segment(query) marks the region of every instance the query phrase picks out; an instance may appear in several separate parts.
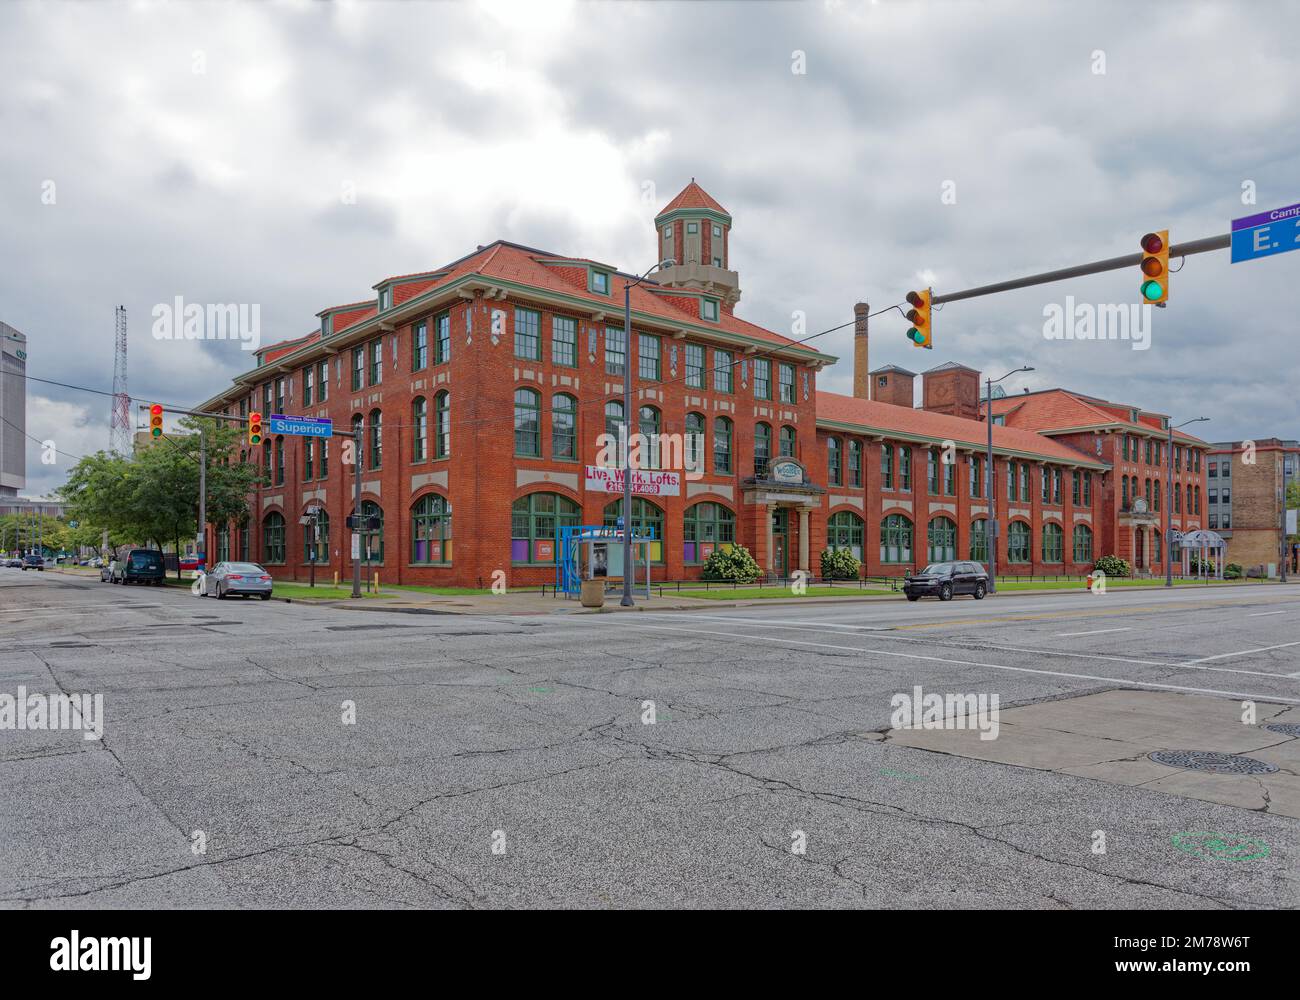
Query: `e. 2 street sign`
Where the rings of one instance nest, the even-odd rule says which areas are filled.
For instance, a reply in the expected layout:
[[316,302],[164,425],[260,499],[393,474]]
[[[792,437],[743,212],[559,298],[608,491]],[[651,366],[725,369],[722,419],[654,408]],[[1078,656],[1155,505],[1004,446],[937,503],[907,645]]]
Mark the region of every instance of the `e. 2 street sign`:
[[325,418],[298,417],[272,414],[269,418],[268,427],[268,433],[275,435],[292,435],[327,438],[332,435],[332,420]]
[[1300,203],[1233,221],[1231,236],[1231,259],[1233,263],[1251,260],[1300,248]]

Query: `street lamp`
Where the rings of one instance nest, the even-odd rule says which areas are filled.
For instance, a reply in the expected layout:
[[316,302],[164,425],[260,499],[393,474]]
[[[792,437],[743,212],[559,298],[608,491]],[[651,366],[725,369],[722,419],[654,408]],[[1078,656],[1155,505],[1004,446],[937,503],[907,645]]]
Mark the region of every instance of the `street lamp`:
[[633,353],[633,341],[630,308],[630,290],[643,281],[656,270],[675,266],[674,258],[667,258],[653,266],[638,278],[625,284],[624,334],[625,340],[624,363],[624,412],[622,452],[622,463],[624,475],[623,530],[623,594],[620,604],[624,607],[631,607],[634,603],[632,594],[634,571],[631,536],[632,512],[631,508],[632,492],[632,471],[630,467],[630,453],[631,417],[633,409],[632,375]]
[[1166,494],[1165,498],[1166,530],[1166,543],[1163,555],[1166,563],[1166,587],[1172,587],[1172,549],[1173,537],[1172,516],[1174,505],[1173,482],[1173,433],[1175,429],[1197,422],[1209,421],[1209,417],[1196,417],[1174,426],[1171,422],[1168,427],[1168,440],[1166,458]]
[[996,593],[996,538],[998,533],[996,529],[996,483],[994,473],[993,440],[992,385],[1016,373],[1035,371],[1033,366],[1023,366],[1007,373],[997,380],[987,379],[986,394],[987,418],[986,493],[989,504],[989,516],[986,520],[985,534],[989,568],[988,593]]

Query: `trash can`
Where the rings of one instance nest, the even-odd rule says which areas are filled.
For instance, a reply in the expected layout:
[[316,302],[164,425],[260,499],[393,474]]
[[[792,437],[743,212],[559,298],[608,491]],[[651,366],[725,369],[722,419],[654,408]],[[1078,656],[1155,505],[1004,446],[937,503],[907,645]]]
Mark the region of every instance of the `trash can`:
[[599,608],[603,606],[605,593],[605,580],[601,578],[582,580],[580,600],[583,607],[592,608]]

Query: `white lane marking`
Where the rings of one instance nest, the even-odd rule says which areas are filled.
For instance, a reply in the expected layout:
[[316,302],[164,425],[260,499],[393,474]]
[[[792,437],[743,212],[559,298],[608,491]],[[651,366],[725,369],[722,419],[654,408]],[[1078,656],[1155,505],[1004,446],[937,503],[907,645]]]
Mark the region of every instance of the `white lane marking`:
[[1259,613],[1253,613],[1246,616],[1250,617],[1266,616],[1273,615],[1282,614],[1287,613],[1284,611],[1273,611],[1269,612]]
[[1286,643],[1269,646],[1237,651],[1210,656],[1184,662],[1179,666],[1189,666],[1200,663],[1229,657],[1245,655],[1300,645],[1300,640]]
[[1102,629],[1068,633],[1062,633],[1056,634],[1056,637],[1069,637],[1093,635],[1116,632],[1129,631],[1132,627],[1121,627],[1123,628]]
[[1240,692],[1147,682],[1122,678],[1081,674],[961,660],[882,650],[788,639],[779,639],[708,630],[698,630],[634,623],[629,623],[629,627],[691,634],[720,636],[735,640],[809,646],[874,655],[922,660],[951,665],[964,665],[1022,673],[1129,685],[1139,687],[1242,698],[1267,702],[1280,702],[1300,704],[1300,699]]
[[[1168,660],[1156,661],[1110,655],[1026,647],[1019,647],[983,642],[977,648],[984,650],[1008,651],[1069,658],[1083,658],[1162,668],[1187,668],[1276,678],[1284,675],[1271,671],[1258,671],[1239,668],[1200,666]],[[861,632],[853,634],[868,638],[942,646],[947,644],[943,638],[924,638],[900,635],[896,633],[875,631],[869,633]],[[818,631],[819,627],[806,627],[772,624],[752,619],[735,619],[711,615],[709,619],[724,623],[736,622],[762,628],[772,628],[796,631]],[[644,615],[680,621],[680,615],[649,612]]]

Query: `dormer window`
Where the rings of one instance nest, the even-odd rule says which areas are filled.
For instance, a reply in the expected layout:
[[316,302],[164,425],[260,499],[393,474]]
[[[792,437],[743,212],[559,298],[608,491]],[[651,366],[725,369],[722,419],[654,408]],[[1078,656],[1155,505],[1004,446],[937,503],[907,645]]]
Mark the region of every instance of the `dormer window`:
[[665,244],[671,244],[673,237],[673,227],[670,225],[663,227],[663,239]]
[[719,300],[710,298],[703,298],[701,301],[701,317],[708,321],[717,322],[719,317]]
[[378,310],[382,312],[389,308],[391,301],[391,292],[388,287],[380,289],[378,297]]
[[321,321],[321,333],[322,337],[327,337],[331,335],[332,331],[332,317],[326,314]]
[[609,272],[594,270],[589,271],[589,290],[596,294],[607,295],[609,292]]

